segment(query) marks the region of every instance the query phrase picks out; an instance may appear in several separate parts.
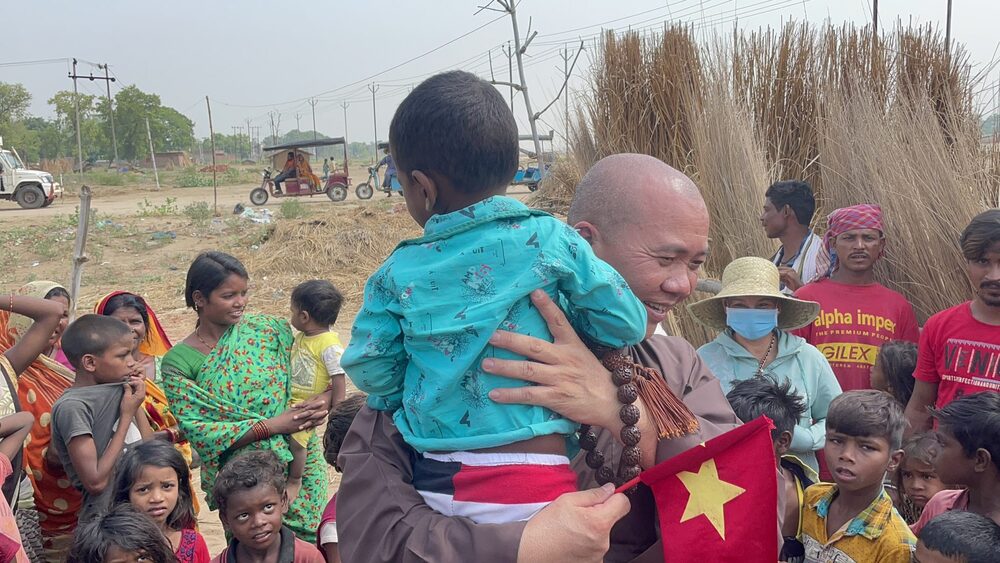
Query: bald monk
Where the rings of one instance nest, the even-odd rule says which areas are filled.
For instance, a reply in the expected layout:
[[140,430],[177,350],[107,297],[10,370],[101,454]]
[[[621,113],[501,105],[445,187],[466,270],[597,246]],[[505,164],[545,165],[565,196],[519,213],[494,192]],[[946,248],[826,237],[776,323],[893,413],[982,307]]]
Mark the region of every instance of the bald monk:
[[[579,455],[573,462],[581,492],[566,493],[526,522],[478,525],[464,518],[449,518],[429,509],[411,483],[415,452],[405,444],[388,415],[365,407],[360,411],[342,445],[338,462],[344,471],[337,502],[339,546],[345,562],[431,561],[440,562],[481,561],[501,562],[566,561],[663,561],[652,496],[643,487],[630,501],[610,488],[597,488],[594,473]],[[629,350],[634,361],[663,373],[668,388],[698,417],[699,431],[678,439],[659,439],[640,399],[641,465],[645,469],[739,425],[718,383],[685,340],[653,333],[668,311],[691,294],[708,251],[708,212],[697,188],[689,178],[653,157],[631,153],[609,156],[594,165],[578,186],[568,219],[599,256],[618,270],[648,310],[646,340]],[[533,382],[534,386],[493,390],[489,397],[496,402],[529,404],[549,408],[569,419],[599,428],[599,449],[616,470],[622,446],[617,437],[622,426],[615,386],[608,372],[575,334],[560,310],[542,292],[531,297],[550,327],[554,343],[498,330],[493,344],[526,357],[526,361],[484,360],[484,371]]]

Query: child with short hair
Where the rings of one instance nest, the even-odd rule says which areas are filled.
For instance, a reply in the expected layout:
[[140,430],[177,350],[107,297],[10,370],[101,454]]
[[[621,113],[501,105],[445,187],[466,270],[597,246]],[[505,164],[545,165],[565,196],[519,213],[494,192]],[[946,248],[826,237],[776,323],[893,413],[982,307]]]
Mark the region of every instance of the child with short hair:
[[72,484],[83,494],[83,506],[79,515],[80,522],[107,505],[114,469],[126,446],[153,435],[145,415],[136,416],[145,398],[145,381],[132,355],[134,341],[131,329],[118,318],[89,314],[80,317],[67,328],[62,337],[63,350],[76,371],[74,384],[54,403],[52,410],[52,436],[47,463],[62,464]]
[[[342,443],[356,415],[365,402],[366,395],[362,393],[354,393],[341,402],[331,410],[324,436],[324,455],[327,463],[337,471],[342,472],[337,460]],[[336,524],[336,501],[337,497],[335,493],[326,506],[317,533],[317,543],[325,558],[327,563],[341,563],[338,546],[339,540]]]
[[783,518],[781,533],[783,540],[778,561],[791,562],[801,561],[803,547],[800,539],[802,520],[802,500],[806,489],[818,480],[818,475],[806,464],[793,455],[788,455],[795,427],[807,408],[802,398],[793,391],[789,379],[779,384],[767,377],[757,377],[735,382],[726,397],[736,415],[743,423],[747,423],[763,415],[767,416],[775,426],[771,433],[777,467],[784,486],[778,497],[784,500]]
[[917,364],[917,345],[911,342],[895,340],[887,342],[881,346],[870,371],[870,384],[873,389],[887,392],[891,395],[905,407],[909,401],[915,386],[914,372]]
[[178,563],[168,541],[161,533],[155,522],[135,509],[132,505],[126,503],[114,507],[105,513],[99,513],[88,521],[82,522],[75,532],[74,540],[68,561],[76,563],[116,563],[132,561],[154,563]]
[[903,454],[900,448],[905,424],[902,406],[888,394],[875,390],[855,390],[844,393],[831,402],[826,420],[827,434],[824,454],[835,483],[818,483],[806,490],[803,506],[803,525],[802,534],[806,563],[817,563],[829,561],[876,561],[880,563],[909,563],[916,540],[883,488],[883,476],[897,468]]
[[[552,336],[529,296],[540,288],[562,306],[580,336],[604,347],[619,348],[643,341],[647,327],[647,311],[615,269],[596,257],[587,241],[568,225],[504,195],[518,165],[518,132],[514,116],[494,86],[468,72],[454,71],[432,76],[412,91],[399,105],[390,126],[389,141],[410,216],[425,229],[423,237],[402,242],[366,283],[364,304],[356,319],[342,365],[373,408],[395,412],[394,420],[405,441],[421,454],[415,461],[416,475],[446,475],[432,483],[417,477],[413,484],[432,508],[445,514],[468,516],[481,523],[525,520],[562,493],[576,490],[576,474],[569,468],[565,438],[576,431],[579,425],[539,406],[495,403],[487,395],[493,388],[526,386],[530,383],[490,374],[481,367],[484,359],[524,359],[489,344],[494,331],[501,329],[552,341]],[[495,487],[480,479],[483,465],[489,465],[493,476],[543,475],[553,486],[544,491],[509,489],[503,503],[496,503]],[[462,473],[464,503],[453,502],[457,471]]]
[[[34,423],[34,419],[31,413],[22,411],[0,418],[0,484],[14,473],[12,462],[22,450],[25,441]],[[14,514],[4,495],[0,494],[0,560],[9,562],[28,563],[29,559],[23,547],[20,534]]]
[[[291,297],[291,325],[299,332],[295,336],[291,352],[291,390],[290,407],[316,401],[321,402],[324,410],[329,410],[345,398],[346,388],[345,375],[340,363],[343,348],[338,335],[330,328],[337,321],[344,297],[333,284],[325,280],[309,280],[298,285],[293,291]],[[293,501],[301,488],[309,439],[316,434],[312,429],[293,433],[288,443],[293,457],[288,470],[288,492],[289,502]]]
[[949,485],[960,486],[964,489],[940,491],[928,501],[920,518],[912,527],[917,535],[930,520],[947,511],[968,511],[984,515],[1000,525],[1000,394],[993,392],[983,392],[960,397],[939,410],[930,410],[938,424],[937,436],[941,449],[935,460],[935,468],[941,480]]
[[213,559],[212,563],[238,563],[242,561],[255,561],[265,563],[293,562],[298,563],[324,563],[323,556],[315,546],[297,538],[294,533],[282,523],[283,515],[288,510],[289,501],[286,493],[285,468],[276,455],[270,451],[255,450],[243,453],[229,460],[217,476],[213,490],[213,497],[219,511],[220,520],[232,539],[227,547]]
[[934,465],[934,461],[940,450],[937,437],[930,433],[910,437],[903,445],[904,456],[894,480],[900,493],[900,501],[896,506],[908,524],[913,524],[918,520],[927,502],[940,491],[947,489],[946,484],[939,478]]
[[189,468],[181,453],[166,441],[152,440],[137,445],[129,449],[122,458],[117,468],[112,499],[112,506],[128,503],[152,519],[169,542],[179,563],[209,563],[211,558],[205,540],[196,529],[197,523],[193,500]]
[[920,532],[912,563],[1000,563],[1000,525],[982,515],[961,511],[953,511],[941,514],[929,522]]

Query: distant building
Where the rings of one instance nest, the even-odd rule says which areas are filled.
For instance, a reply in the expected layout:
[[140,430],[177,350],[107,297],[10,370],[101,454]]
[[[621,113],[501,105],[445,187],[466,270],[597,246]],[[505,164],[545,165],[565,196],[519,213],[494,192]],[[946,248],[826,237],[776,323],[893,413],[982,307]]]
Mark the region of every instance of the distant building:
[[[155,152],[154,156],[157,168],[164,169],[189,167],[192,163],[185,151],[166,151],[164,152]],[[152,162],[148,159],[142,164],[146,167],[152,167]]]

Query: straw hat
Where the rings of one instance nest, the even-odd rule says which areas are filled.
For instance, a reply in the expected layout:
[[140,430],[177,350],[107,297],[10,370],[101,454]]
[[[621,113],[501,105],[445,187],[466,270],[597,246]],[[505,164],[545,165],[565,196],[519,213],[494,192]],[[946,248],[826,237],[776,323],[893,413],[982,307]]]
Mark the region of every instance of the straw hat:
[[767,259],[756,257],[744,257],[732,261],[724,270],[721,282],[722,288],[716,296],[688,305],[688,309],[698,322],[710,328],[721,331],[727,328],[724,300],[733,297],[765,297],[775,299],[780,310],[778,317],[778,329],[791,330],[803,327],[811,323],[819,315],[820,305],[815,302],[799,300],[781,293],[778,268]]

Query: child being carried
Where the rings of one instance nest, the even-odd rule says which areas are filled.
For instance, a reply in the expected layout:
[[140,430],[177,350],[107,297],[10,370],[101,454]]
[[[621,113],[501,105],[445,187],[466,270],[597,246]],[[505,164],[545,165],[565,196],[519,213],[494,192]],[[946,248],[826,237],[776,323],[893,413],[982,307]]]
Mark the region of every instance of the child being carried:
[[576,430],[577,424],[539,406],[495,404],[487,395],[493,388],[523,386],[527,383],[486,373],[480,368],[484,358],[524,359],[489,344],[494,331],[501,329],[552,341],[548,328],[528,297],[539,287],[562,306],[575,329],[589,342],[614,349],[635,344],[646,338],[646,310],[617,271],[596,257],[587,241],[566,224],[504,195],[518,165],[518,134],[515,119],[496,88],[471,74],[457,71],[436,75],[415,88],[399,106],[390,126],[390,144],[409,213],[424,229],[424,237],[402,242],[366,283],[364,303],[356,319],[342,365],[358,388],[370,394],[369,406],[394,412],[394,421],[407,443],[422,454],[414,466],[414,485],[432,508],[448,515],[462,515],[484,523],[525,520],[561,494],[576,489],[576,476],[569,467],[565,438]]

